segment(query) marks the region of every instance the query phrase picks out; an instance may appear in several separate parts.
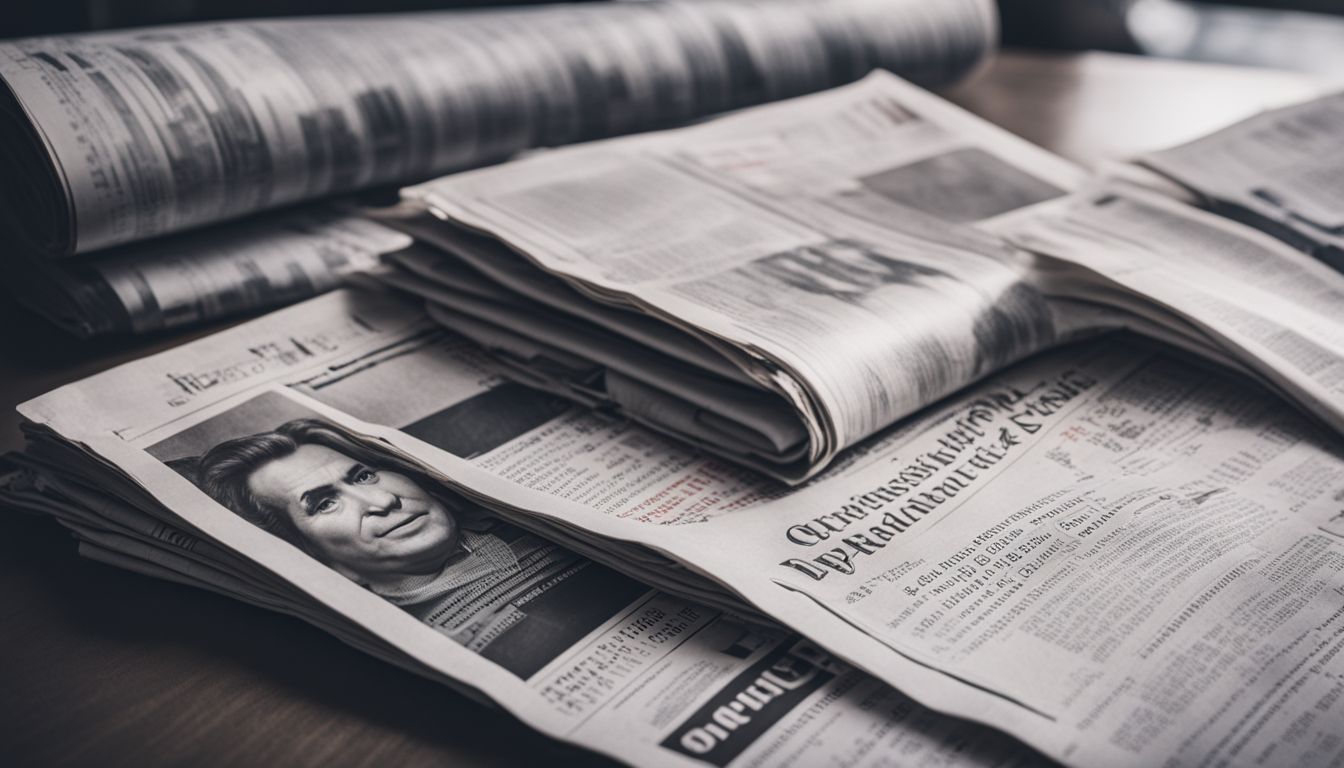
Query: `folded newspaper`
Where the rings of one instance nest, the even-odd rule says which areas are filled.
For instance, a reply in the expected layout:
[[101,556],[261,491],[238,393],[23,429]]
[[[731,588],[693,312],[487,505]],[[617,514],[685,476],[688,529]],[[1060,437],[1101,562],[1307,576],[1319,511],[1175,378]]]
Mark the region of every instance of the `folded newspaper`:
[[284,305],[331,290],[352,274],[375,269],[386,254],[416,247],[409,236],[363,217],[349,205],[322,204],[254,216],[246,220],[160,238],[144,243],[107,249],[91,259],[51,260],[16,258],[8,265],[9,288],[17,301],[80,338],[116,333],[146,333],[180,327],[263,308]]
[[[0,42],[0,233],[11,247],[7,265],[13,292],[76,333],[139,332],[282,303],[324,290],[389,249],[388,236],[373,225],[305,225],[303,213],[245,227],[216,229],[140,246],[148,239],[364,188],[406,183],[507,158],[522,150],[647,129],[838,85],[882,66],[927,84],[953,81],[973,68],[993,47],[998,23],[991,0],[693,0],[668,0],[407,14],[204,23]],[[54,265],[52,257],[83,257]]]
[[[1125,326],[1251,373],[1336,428],[1344,428],[1344,320],[1344,279],[1320,263],[1261,233],[1121,183],[1087,181],[1080,170],[886,73],[876,73],[857,84],[680,129],[556,150],[491,168],[449,176],[404,190],[404,202],[381,219],[442,251],[395,254],[379,280],[425,298],[432,316],[494,351],[519,380],[625,416],[793,484],[811,478],[847,447],[1016,360],[1086,334]],[[1335,120],[1334,145],[1344,148]]]

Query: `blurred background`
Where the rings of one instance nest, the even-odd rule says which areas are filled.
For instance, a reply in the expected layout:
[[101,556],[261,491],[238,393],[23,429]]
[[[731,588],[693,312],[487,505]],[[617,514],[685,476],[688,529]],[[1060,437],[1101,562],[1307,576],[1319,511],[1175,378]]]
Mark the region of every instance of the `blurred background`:
[[[1344,0],[1235,0],[1220,2],[1190,2],[1186,0],[1000,0],[1004,46],[1054,50],[1104,50],[1179,59],[1280,68],[1329,75],[1344,75]],[[286,15],[331,14],[515,4],[529,0],[512,0],[508,4],[490,0],[0,0],[0,38],[6,37],[201,20]]]

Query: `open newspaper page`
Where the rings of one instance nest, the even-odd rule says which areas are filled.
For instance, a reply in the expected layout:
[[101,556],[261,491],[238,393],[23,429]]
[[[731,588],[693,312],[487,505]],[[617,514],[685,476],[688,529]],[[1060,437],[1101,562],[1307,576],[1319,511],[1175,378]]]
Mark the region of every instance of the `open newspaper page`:
[[1339,93],[1262,114],[1192,142],[1144,156],[1138,162],[1198,192],[1216,212],[1265,230],[1344,272],[1344,157],[1341,153],[1341,127],[1344,123],[1344,94]]
[[1140,347],[1098,341],[1030,361],[845,455],[832,469],[801,489],[744,488],[701,459],[672,465],[649,446],[656,439],[627,425],[595,430],[565,416],[465,464],[390,430],[381,435],[446,471],[475,496],[610,537],[645,543],[721,581],[758,608],[934,708],[995,724],[1063,762],[1081,765],[1238,763],[1270,759],[1305,765],[1329,765],[1344,753],[1338,734],[1344,711],[1336,680],[1344,670],[1344,538],[1339,504],[1344,495],[1344,459],[1338,441],[1252,383]]
[[0,218],[17,242],[43,256],[83,253],[355,188],[412,180],[509,157],[520,150],[639,130],[837,85],[882,66],[930,83],[954,79],[982,59],[994,41],[996,18],[991,0],[785,0],[708,0],[693,2],[625,2],[480,11],[209,23],[0,42],[0,163],[9,191]]
[[[1021,357],[1058,342],[1067,324],[1031,283],[1030,260],[970,224],[1063,194],[1080,182],[1079,170],[884,72],[854,85],[744,112],[696,127],[543,153],[503,166],[444,178],[405,190],[403,197],[446,219],[439,237],[425,224],[409,231],[451,252],[519,296],[514,305],[486,296],[438,299],[436,313],[489,347],[509,347],[495,338],[511,332],[551,348],[560,346],[556,309],[575,315],[574,298],[585,299],[599,312],[642,313],[731,361],[751,381],[725,381],[721,398],[703,387],[698,418],[739,421],[741,435],[760,434],[762,447],[725,454],[794,483],[819,471],[841,450],[935,400]],[[587,350],[575,344],[566,349],[648,385],[677,389],[676,379],[627,352],[605,355],[599,343],[619,329],[608,322]],[[758,411],[730,407],[735,390]],[[658,347],[646,337],[627,333],[636,346]],[[471,321],[486,321],[484,330],[470,330]],[[488,234],[473,239],[463,229]],[[451,288],[456,277],[436,281]]]
[[1081,765],[1238,763],[1269,758],[1302,765],[1332,765],[1344,752],[1338,733],[1344,714],[1336,679],[1344,670],[1344,539],[1339,504],[1344,495],[1344,461],[1338,441],[1253,384],[1218,371],[1124,344],[1097,342],[1032,360],[867,445],[800,490],[733,496],[696,461],[678,473],[637,461],[649,437],[609,441],[586,429],[544,428],[465,465],[391,431],[379,434],[446,471],[480,498],[656,548],[718,579],[768,614],[932,707],[995,724],[1064,762]]
[[1112,185],[1011,215],[994,223],[994,228],[1021,246],[1051,257],[1075,270],[1063,280],[1065,291],[1155,317],[1166,314],[1168,328],[1184,328],[1187,336],[1203,338],[1336,430],[1344,431],[1344,321],[1339,310],[1344,304],[1344,277],[1318,261],[1254,229],[1125,185]]
[[[1038,764],[1041,758],[1001,733],[931,712],[804,638],[656,591],[499,518],[456,491],[457,482],[391,446],[351,427],[368,418],[398,427],[393,432],[469,467],[509,446],[519,449],[549,434],[587,432],[601,439],[590,415],[501,379],[475,347],[427,322],[420,312],[386,296],[339,292],[59,390],[23,407],[34,423],[32,452],[7,477],[6,500],[56,517],[79,534],[84,552],[110,563],[208,588],[302,617],[370,653],[485,696],[544,732],[638,765],[886,765],[895,753],[912,766]],[[605,440],[608,449],[662,463],[664,484],[678,470],[697,466],[711,479],[715,461],[636,441],[637,428],[627,427],[626,440]],[[740,476],[719,478],[721,488],[754,484]]]
[[[1217,370],[1113,340],[1076,345],[1030,360],[845,453],[827,473],[793,490],[673,446],[639,427],[575,408],[544,416],[512,403],[488,430],[473,429],[468,399],[437,412],[431,403],[451,352],[437,344],[402,345],[426,330],[419,322],[401,325],[361,303],[354,321],[316,309],[355,300],[343,291],[218,338],[107,373],[24,405],[27,417],[92,450],[180,516],[179,526],[242,554],[424,663],[416,633],[373,609],[387,602],[345,580],[318,580],[331,571],[203,497],[180,472],[218,462],[199,451],[221,439],[275,432],[297,418],[379,440],[432,468],[460,507],[481,501],[511,525],[526,515],[604,541],[645,545],[720,583],[793,630],[931,708],[994,724],[1061,761],[1077,765],[1278,763],[1327,766],[1344,755],[1344,703],[1337,680],[1344,671],[1344,538],[1339,504],[1344,495],[1344,458],[1338,441],[1254,384]],[[310,486],[360,489],[372,484],[355,469],[341,466],[288,490],[301,501]],[[500,691],[459,661],[459,679],[512,707]],[[406,519],[400,512],[370,515],[379,526]],[[134,390],[120,403],[93,394]],[[300,309],[324,330],[315,335]]]
[[59,261],[19,258],[9,261],[9,287],[17,300],[79,337],[117,333],[146,333],[287,304],[334,289],[348,273],[375,269],[383,255],[413,247],[410,237],[335,205],[319,205],[261,215],[249,220],[99,252],[96,257]]
[[988,719],[1061,760],[1079,765],[1271,763],[1329,766],[1344,756],[1338,676],[1344,669],[1344,529],[1340,529],[1344,471],[1339,442],[1261,390],[1213,370],[1112,345],[1060,352],[1004,376],[945,409],[944,418],[861,471],[703,526],[696,557],[737,563],[734,584],[745,592],[749,572],[773,567],[773,586],[795,593],[766,607],[924,701]]

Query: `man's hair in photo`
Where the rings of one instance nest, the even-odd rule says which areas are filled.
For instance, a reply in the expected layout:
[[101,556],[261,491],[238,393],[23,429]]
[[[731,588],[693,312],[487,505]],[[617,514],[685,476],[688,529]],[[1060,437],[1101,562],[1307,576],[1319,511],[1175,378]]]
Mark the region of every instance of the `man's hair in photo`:
[[373,440],[359,435],[329,421],[309,418],[288,421],[272,431],[228,440],[213,447],[200,458],[196,466],[196,481],[201,489],[221,504],[255,525],[293,544],[319,560],[325,559],[297,529],[284,509],[273,509],[250,491],[248,481],[253,472],[268,463],[292,455],[302,445],[318,445],[336,451],[375,470],[391,471],[406,475],[442,501],[456,515],[460,506],[446,493],[442,483],[421,466]]

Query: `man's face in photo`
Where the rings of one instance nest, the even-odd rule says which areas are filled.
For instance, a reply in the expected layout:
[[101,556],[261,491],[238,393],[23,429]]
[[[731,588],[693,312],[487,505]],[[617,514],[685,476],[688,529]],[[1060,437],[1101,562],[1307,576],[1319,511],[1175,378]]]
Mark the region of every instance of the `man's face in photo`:
[[248,488],[260,502],[288,515],[298,531],[324,555],[334,568],[356,581],[367,583],[412,574],[432,573],[441,568],[460,536],[456,522],[443,503],[405,474],[370,467],[328,447],[305,443],[290,454],[263,464],[248,477]]

